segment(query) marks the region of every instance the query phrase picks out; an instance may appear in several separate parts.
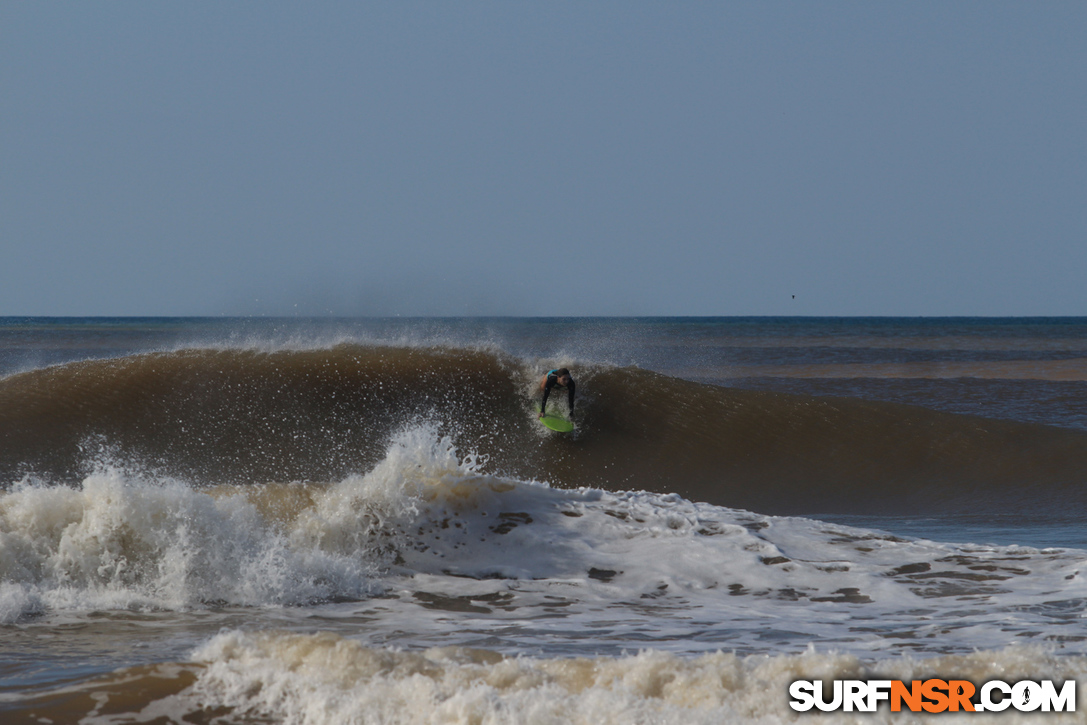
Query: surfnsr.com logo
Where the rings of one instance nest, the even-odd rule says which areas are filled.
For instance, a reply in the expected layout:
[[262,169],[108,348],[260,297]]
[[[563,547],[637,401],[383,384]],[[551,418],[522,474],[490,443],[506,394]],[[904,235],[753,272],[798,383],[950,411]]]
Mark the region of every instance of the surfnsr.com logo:
[[912,680],[909,685],[899,680],[834,680],[831,692],[824,696],[822,680],[796,680],[789,686],[790,706],[795,711],[806,712],[814,708],[822,711],[875,712],[881,702],[887,702],[892,712],[899,712],[904,708],[913,712],[999,712],[1012,708],[1021,712],[1076,712],[1076,682],[1069,679],[1058,687],[1052,680],[1031,681],[1025,680],[1011,684],[997,680],[991,680],[978,687],[966,680]]

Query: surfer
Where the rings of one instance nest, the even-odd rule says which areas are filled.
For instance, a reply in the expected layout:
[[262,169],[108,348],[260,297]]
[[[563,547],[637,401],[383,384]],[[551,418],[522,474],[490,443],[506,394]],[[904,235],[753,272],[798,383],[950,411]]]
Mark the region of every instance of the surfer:
[[567,368],[562,368],[550,370],[540,383],[540,388],[543,392],[543,398],[539,415],[540,419],[544,416],[546,408],[546,404],[552,388],[557,387],[566,389],[567,393],[569,409],[571,413],[573,412],[575,393],[575,382]]

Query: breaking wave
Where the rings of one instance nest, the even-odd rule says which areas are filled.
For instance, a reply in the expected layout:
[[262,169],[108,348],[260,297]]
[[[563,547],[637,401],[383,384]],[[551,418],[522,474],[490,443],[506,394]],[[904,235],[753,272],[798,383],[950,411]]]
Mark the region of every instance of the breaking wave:
[[638,369],[584,364],[577,368],[580,400],[574,415],[580,429],[574,437],[545,437],[533,419],[534,390],[545,364],[475,349],[342,345],[327,349],[273,351],[226,349],[177,351],[73,363],[0,378],[0,480],[9,485],[26,477],[71,484],[81,482],[105,459],[144,467],[154,478],[171,477],[202,485],[341,480],[376,466],[393,435],[406,426],[428,421],[463,449],[478,451],[489,472],[564,486],[677,493],[689,499],[771,513],[833,512],[862,513],[926,511],[935,506],[967,506],[974,510],[1012,511],[1028,502],[1034,510],[1082,508],[1087,467],[1087,434],[1079,431],[942,413],[908,405],[741,390],[700,384]]

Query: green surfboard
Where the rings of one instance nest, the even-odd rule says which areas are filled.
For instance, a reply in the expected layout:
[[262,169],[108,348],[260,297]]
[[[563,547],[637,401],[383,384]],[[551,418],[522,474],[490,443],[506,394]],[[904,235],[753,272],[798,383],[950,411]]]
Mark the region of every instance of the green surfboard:
[[549,429],[560,432],[571,432],[574,428],[574,424],[570,421],[564,418],[548,415],[539,418],[539,422]]

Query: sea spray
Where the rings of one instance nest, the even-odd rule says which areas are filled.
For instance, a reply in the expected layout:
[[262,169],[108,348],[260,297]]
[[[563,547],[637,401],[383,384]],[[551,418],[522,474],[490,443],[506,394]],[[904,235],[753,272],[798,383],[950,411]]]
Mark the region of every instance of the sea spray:
[[104,464],[77,487],[57,486],[27,479],[0,495],[0,612],[7,623],[47,609],[66,610],[150,608],[180,610],[212,605],[255,606],[302,604],[338,599],[361,599],[383,590],[375,575],[389,567],[401,550],[412,548],[408,532],[423,501],[468,501],[472,493],[461,484],[484,479],[497,488],[509,487],[479,473],[481,462],[475,454],[460,456],[448,437],[439,437],[433,424],[423,424],[400,431],[388,445],[386,456],[374,469],[333,484],[197,487],[169,477],[157,478]]
[[364,597],[373,591],[373,564],[357,557],[333,555],[321,550],[292,548],[290,538],[262,518],[241,489],[228,496],[214,496],[178,481],[133,479],[114,469],[90,475],[79,488],[22,483],[0,497],[0,575],[10,586],[20,588],[25,606],[4,611],[8,622],[41,609],[66,610],[147,608],[181,610],[213,604],[254,605],[310,603],[334,596]]

